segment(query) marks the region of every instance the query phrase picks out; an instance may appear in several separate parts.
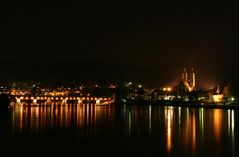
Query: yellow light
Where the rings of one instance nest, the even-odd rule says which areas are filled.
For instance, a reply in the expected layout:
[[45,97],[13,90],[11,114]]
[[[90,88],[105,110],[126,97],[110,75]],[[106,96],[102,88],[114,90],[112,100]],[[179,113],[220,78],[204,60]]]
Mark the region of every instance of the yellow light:
[[169,91],[171,91],[171,88],[169,87],[166,89]]
[[168,88],[163,88],[163,91],[166,91],[167,89]]
[[213,97],[213,102],[216,102],[217,103],[222,101],[223,95],[218,95],[220,94],[216,95],[213,95],[212,99]]
[[96,101],[96,104],[100,104],[100,100],[98,98]]

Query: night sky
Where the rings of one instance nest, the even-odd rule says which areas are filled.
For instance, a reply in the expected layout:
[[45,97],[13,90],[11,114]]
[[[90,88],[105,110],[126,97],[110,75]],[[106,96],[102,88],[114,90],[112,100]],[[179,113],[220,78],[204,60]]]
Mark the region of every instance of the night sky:
[[238,18],[239,20],[239,3],[221,3],[217,1],[192,1],[175,1],[151,3],[152,2],[139,2],[125,3],[118,1],[113,2],[107,1],[92,2],[70,1],[61,1],[53,2],[45,1],[23,2],[22,1],[1,5],[1,16],[0,37],[1,51],[0,64],[2,71],[1,80],[16,79],[32,79],[37,78],[46,79],[85,80],[89,79],[113,81],[122,79],[129,80],[131,79],[139,81],[150,87],[157,87],[165,85],[174,85],[178,83],[184,66],[194,66],[197,74],[197,86],[200,88],[210,88],[219,83],[223,83],[232,82],[237,84],[239,65],[239,47],[238,43],[239,27]]

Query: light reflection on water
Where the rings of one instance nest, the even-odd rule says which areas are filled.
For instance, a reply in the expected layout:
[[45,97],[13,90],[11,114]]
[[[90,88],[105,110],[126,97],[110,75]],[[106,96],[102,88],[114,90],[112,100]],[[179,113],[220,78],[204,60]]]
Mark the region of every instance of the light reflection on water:
[[111,106],[100,106],[93,104],[67,104],[65,105],[51,105],[45,106],[47,105],[28,107],[30,106],[16,105],[14,108],[12,115],[12,126],[13,132],[21,132],[26,131],[35,132],[40,131],[45,129],[56,128],[69,128],[73,127],[84,128],[90,128],[94,129],[97,125],[99,123],[105,122],[105,125],[109,125],[108,121],[114,116],[111,112]]
[[111,130],[115,132],[114,136],[119,136],[119,140],[121,140],[125,143],[132,143],[138,145],[143,144],[145,148],[150,147],[160,148],[161,153],[170,154],[180,153],[191,156],[201,156],[205,155],[222,156],[226,155],[233,156],[237,156],[237,149],[238,145],[237,141],[238,133],[235,128],[239,128],[236,119],[238,119],[238,111],[236,110],[213,109],[197,108],[171,107],[149,106],[129,106],[125,105],[118,107],[111,105],[102,106],[93,104],[67,104],[65,105],[53,105],[47,106],[31,107],[16,105],[13,110],[12,115],[11,128],[13,133],[41,132],[42,130],[68,128],[83,129],[84,134],[81,136],[98,136],[103,127],[104,131]]

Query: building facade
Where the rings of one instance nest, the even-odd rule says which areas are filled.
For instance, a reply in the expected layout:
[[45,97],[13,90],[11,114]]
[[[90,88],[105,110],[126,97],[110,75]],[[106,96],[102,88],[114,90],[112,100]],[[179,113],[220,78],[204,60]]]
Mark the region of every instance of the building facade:
[[188,89],[189,91],[190,92],[196,89],[196,75],[193,67],[189,70],[185,67],[182,73],[182,81]]

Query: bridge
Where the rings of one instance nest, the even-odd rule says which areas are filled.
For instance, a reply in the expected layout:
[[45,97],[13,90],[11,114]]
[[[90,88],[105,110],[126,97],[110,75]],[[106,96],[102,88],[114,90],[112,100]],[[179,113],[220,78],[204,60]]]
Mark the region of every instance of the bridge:
[[46,103],[44,102],[51,104],[49,103],[55,102],[59,102],[63,104],[68,103],[79,103],[77,104],[86,103],[93,103],[97,104],[110,103],[114,102],[114,98],[112,97],[92,97],[88,96],[84,97],[74,96],[27,96],[21,95],[23,96],[17,95],[19,96],[13,96],[12,102],[13,101],[17,103],[21,103],[25,102],[34,104],[41,103]]

